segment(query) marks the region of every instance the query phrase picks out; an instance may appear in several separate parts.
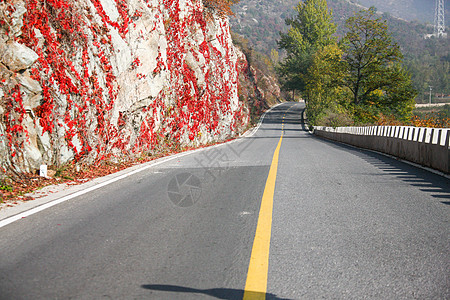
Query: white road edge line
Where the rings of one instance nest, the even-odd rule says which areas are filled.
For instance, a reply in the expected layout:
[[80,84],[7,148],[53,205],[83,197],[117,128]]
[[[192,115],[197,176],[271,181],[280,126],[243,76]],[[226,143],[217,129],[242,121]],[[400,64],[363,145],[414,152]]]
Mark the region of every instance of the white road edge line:
[[266,114],[276,107],[284,103],[280,103],[274,106],[273,106],[262,115],[258,124],[252,132],[247,136],[243,135],[243,136],[228,142],[216,145],[209,147],[201,148],[173,155],[166,158],[160,161],[147,165],[135,170],[90,187],[88,188],[63,197],[41,205],[13,216],[7,218],[0,221],[0,228],[1,228],[16,221],[27,217],[54,206],[61,203],[90,192],[113,183],[150,168],[164,163],[185,156],[208,149],[220,146],[240,140],[242,138],[247,138],[253,136],[260,127],[263,121]]

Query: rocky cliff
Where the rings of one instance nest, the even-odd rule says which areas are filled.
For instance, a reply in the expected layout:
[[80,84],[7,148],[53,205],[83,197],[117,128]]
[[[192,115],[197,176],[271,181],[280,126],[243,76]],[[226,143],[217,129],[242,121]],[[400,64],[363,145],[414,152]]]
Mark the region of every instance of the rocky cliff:
[[242,67],[242,55],[232,44],[227,18],[206,12],[200,0],[2,0],[0,4],[0,165],[2,170],[33,171],[43,164],[59,166],[71,161],[91,163],[105,159],[115,159],[154,151],[159,147],[172,147],[178,145],[195,146],[227,138],[240,132],[249,125],[248,106],[238,98],[238,72]]

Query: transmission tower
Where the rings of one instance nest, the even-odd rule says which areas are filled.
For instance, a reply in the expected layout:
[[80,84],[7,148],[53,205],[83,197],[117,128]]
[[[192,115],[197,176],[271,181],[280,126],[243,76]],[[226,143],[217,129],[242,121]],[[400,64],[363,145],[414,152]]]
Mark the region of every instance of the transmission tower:
[[442,37],[446,36],[445,29],[445,21],[444,0],[436,0],[435,14],[434,25],[434,36],[437,37]]

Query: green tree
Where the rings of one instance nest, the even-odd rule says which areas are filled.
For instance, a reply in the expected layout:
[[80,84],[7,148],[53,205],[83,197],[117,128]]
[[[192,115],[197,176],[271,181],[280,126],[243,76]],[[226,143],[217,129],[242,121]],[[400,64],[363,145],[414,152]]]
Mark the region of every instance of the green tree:
[[371,9],[357,13],[347,21],[348,32],[338,45],[334,44],[329,44],[316,52],[308,69],[306,91],[308,101],[307,105],[308,117],[312,125],[341,126],[351,124],[353,120],[359,123],[372,123],[377,121],[382,114],[389,116],[401,121],[406,121],[411,117],[411,113],[414,107],[414,99],[417,94],[413,88],[410,75],[401,64],[402,54],[397,44],[393,42],[388,32],[387,24],[376,17],[375,9]]
[[415,98],[417,95],[417,91],[413,87],[411,76],[407,70],[399,64],[395,64],[390,70],[389,77],[391,81],[386,88],[385,96],[381,98],[383,101],[379,107],[384,110],[384,112],[395,116],[398,120],[407,121],[411,118],[415,105]]
[[387,21],[383,21],[376,15],[376,11],[373,7],[368,10],[361,11],[347,20],[346,25],[348,32],[341,41],[341,46],[344,51],[344,60],[347,66],[347,75],[343,83],[349,88],[353,95],[353,101],[355,105],[379,104],[381,106],[387,106],[393,103],[392,101],[403,102],[410,100],[409,97],[414,96],[414,93],[409,76],[400,64],[402,59],[402,54],[398,45],[392,39],[388,31]]
[[304,2],[299,2],[295,9],[297,13],[295,17],[286,19],[286,24],[290,27],[287,33],[280,33],[281,38],[278,42],[279,48],[286,51],[286,58],[279,64],[278,71],[286,90],[297,90],[304,91],[306,84],[306,77],[307,71],[312,63],[313,57],[315,52],[325,46],[335,42],[336,38],[332,35],[336,32],[336,27],[332,22],[332,12],[328,9],[327,0],[307,0]]
[[343,82],[345,74],[344,63],[342,59],[343,53],[337,44],[336,43],[325,46],[323,49],[317,51],[314,57],[312,64],[308,70],[306,93],[308,99],[307,106],[307,112],[309,123],[314,126],[318,124],[336,127],[348,125],[352,124],[351,114],[348,111],[348,99],[351,98],[348,88],[343,86]]

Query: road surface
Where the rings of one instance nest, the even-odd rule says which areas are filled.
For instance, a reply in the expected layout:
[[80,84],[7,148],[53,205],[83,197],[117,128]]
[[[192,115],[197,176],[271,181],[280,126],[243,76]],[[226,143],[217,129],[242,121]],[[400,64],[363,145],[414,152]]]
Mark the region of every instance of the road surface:
[[243,299],[292,299],[449,299],[450,243],[450,184],[448,179],[385,156],[316,138],[304,130],[301,120],[304,103],[284,103],[267,114],[262,125],[253,136],[177,158],[147,169],[91,192],[69,200],[0,228],[0,299]]

